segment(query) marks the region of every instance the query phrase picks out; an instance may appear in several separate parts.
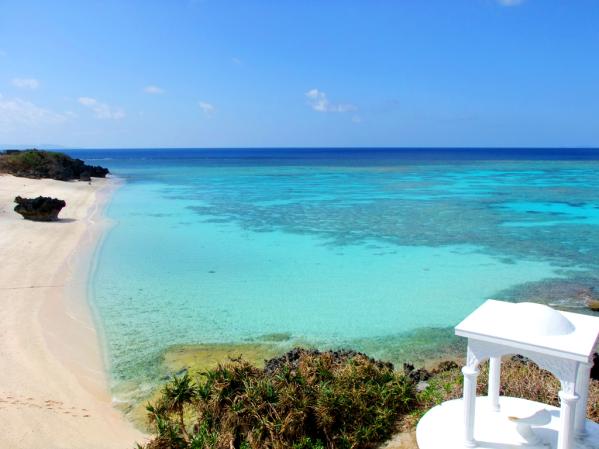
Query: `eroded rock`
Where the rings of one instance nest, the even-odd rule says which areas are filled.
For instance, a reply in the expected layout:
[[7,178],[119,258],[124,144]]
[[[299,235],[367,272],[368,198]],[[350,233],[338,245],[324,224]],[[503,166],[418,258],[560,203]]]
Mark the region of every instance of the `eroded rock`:
[[36,198],[30,199],[17,196],[14,201],[18,205],[14,207],[14,211],[22,215],[24,219],[35,221],[53,221],[58,220],[58,215],[62,208],[66,206],[66,201],[54,198],[39,196]]

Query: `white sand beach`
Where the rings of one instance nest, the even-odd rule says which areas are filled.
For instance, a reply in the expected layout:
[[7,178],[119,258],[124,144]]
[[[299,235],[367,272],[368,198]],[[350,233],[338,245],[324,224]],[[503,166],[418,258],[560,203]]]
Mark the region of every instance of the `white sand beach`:
[[[87,182],[63,182],[51,180],[33,180],[0,174],[0,424],[0,449],[133,448],[136,441],[142,442],[146,439],[112,406],[100,344],[86,295],[87,279],[94,250],[108,224],[102,217],[102,207],[115,184],[112,180],[94,179],[90,186]],[[57,197],[66,201],[67,205],[62,211],[58,222],[35,222],[24,220],[13,209],[15,195],[34,197],[39,195]]]

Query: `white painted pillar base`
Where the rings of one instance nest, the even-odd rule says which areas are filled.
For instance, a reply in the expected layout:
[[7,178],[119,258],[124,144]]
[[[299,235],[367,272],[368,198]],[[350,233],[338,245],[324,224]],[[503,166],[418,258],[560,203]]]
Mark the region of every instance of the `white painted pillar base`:
[[575,429],[576,433],[576,437],[581,438],[585,436],[586,432],[585,426],[586,420],[586,413],[588,398],[588,392],[590,380],[590,376],[591,364],[586,364],[580,363],[577,373],[576,392],[580,398],[576,406]]
[[464,376],[463,395],[464,417],[464,446],[468,448],[472,448],[477,446],[474,436],[475,408],[477,377],[479,373],[478,369],[466,366],[461,369]]
[[499,412],[500,410],[499,399],[500,381],[501,361],[501,357],[490,357],[489,375],[488,390],[488,395],[490,399],[491,406],[494,411]]
[[578,395],[564,392],[565,391],[560,391],[559,396],[561,404],[560,413],[560,428],[558,436],[558,440],[557,449],[574,449],[574,430],[576,407],[579,397]]

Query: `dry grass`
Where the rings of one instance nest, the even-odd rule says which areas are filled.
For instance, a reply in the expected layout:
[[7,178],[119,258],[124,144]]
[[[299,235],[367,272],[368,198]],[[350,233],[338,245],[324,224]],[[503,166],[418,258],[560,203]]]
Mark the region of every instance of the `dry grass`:
[[[523,398],[549,404],[559,407],[558,393],[560,389],[560,382],[550,373],[538,367],[535,363],[517,358],[502,361],[500,395]],[[422,415],[432,407],[450,399],[460,398],[462,394],[462,374],[460,369],[456,367],[449,370],[436,373],[429,381],[429,386],[417,395],[418,404],[415,410],[399,423],[400,430],[410,430],[414,428]],[[587,410],[587,418],[599,423],[599,381],[591,380]],[[488,363],[484,363],[481,367],[478,382],[477,395],[486,395],[488,387]]]

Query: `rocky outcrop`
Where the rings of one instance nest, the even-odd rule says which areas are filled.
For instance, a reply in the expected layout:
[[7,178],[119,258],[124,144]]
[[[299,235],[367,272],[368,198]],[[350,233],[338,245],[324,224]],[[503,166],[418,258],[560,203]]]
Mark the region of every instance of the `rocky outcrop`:
[[54,221],[58,219],[58,215],[62,208],[66,206],[66,202],[65,201],[53,198],[40,196],[32,199],[24,198],[17,196],[14,201],[18,204],[14,207],[14,211],[22,215],[24,219],[35,221]]
[[416,383],[426,381],[432,376],[432,373],[424,368],[420,368],[416,369],[414,365],[410,363],[403,363],[403,371],[406,376]]
[[403,363],[403,371],[406,376],[416,383],[425,382],[435,375],[444,372],[456,369],[458,368],[458,364],[453,361],[440,361],[434,369],[430,370],[430,371],[424,368],[415,368],[414,364],[408,363]]
[[0,154],[0,172],[11,174],[15,176],[37,179],[43,178],[47,178],[64,181],[73,180],[79,180],[88,181],[93,177],[97,177],[104,178],[109,173],[109,169],[99,166],[93,166],[85,164],[83,160],[72,158],[64,153],[34,150],[19,151],[21,152]]
[[331,357],[334,363],[340,365],[346,362],[350,359],[358,356],[367,358],[379,368],[387,368],[393,370],[393,364],[389,362],[378,361],[362,353],[352,350],[340,349],[342,350],[321,351],[314,349],[295,348],[278,357],[273,358],[269,360],[265,360],[265,365],[264,370],[267,374],[271,374],[275,372],[283,366],[294,370],[298,368],[300,359],[303,355],[316,356],[322,355]]

